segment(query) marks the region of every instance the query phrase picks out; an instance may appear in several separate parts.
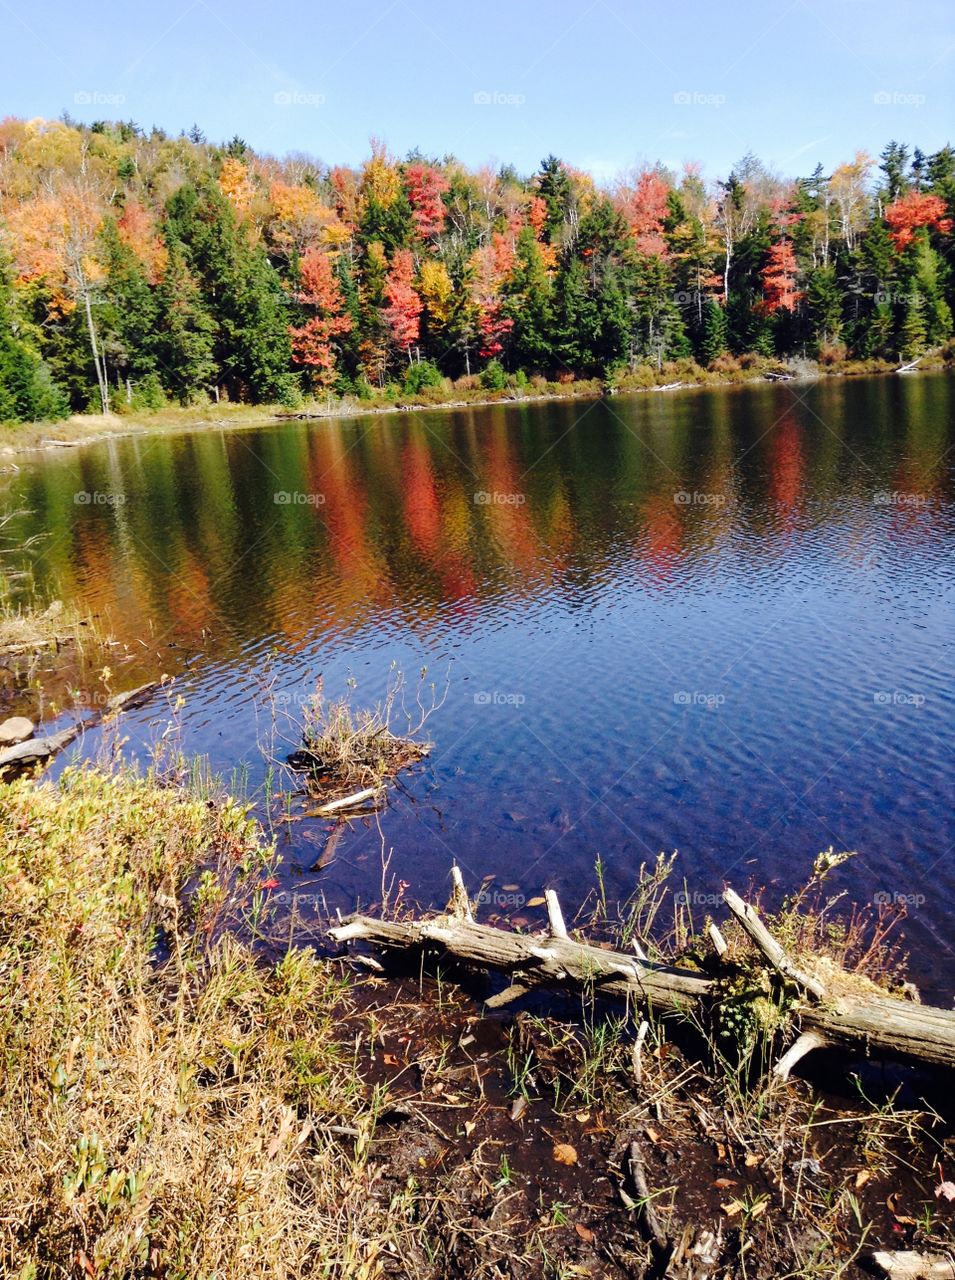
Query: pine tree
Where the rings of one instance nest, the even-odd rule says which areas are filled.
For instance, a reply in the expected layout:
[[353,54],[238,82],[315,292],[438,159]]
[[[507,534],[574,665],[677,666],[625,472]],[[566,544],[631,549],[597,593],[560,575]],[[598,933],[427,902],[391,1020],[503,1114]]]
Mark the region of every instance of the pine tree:
[[14,295],[4,262],[0,261],[0,421],[32,421],[62,418],[70,411],[65,394],[54,383],[48,367],[23,336]]
[[831,266],[820,266],[810,273],[807,282],[806,296],[809,314],[809,324],[813,339],[818,348],[838,341],[842,327],[842,296],[837,281],[835,268]]
[[159,319],[156,349],[156,358],[163,387],[182,404],[188,404],[217,383],[218,369],[214,359],[215,323],[207,311],[197,285],[188,268],[181,246],[174,240],[169,243],[167,262],[163,278],[157,289],[157,308]]
[[100,309],[101,338],[111,366],[133,380],[142,379],[157,373],[156,348],[159,333],[157,296],[148,279],[145,268],[131,248],[120,238],[115,221],[108,218],[102,232],[102,254],[106,275],[104,290],[107,304]]
[[180,189],[169,202],[166,224],[167,239],[179,242],[187,265],[199,283],[207,311],[216,324],[215,362],[233,397],[241,400],[245,394],[254,401],[286,401],[295,396],[296,379],[290,371],[291,349],[287,320],[287,296],[276,273],[259,244],[254,244],[216,183],[204,178],[199,187],[188,185]]
[[924,298],[916,291],[910,298],[906,306],[905,315],[900,332],[901,354],[904,359],[912,360],[925,352],[927,344],[927,327]]
[[709,299],[705,305],[703,317],[703,331],[700,349],[700,355],[704,363],[708,365],[728,351],[728,342],[727,319],[724,307],[714,299]]
[[524,227],[518,237],[515,266],[510,280],[503,290],[503,310],[505,317],[513,321],[513,354],[518,367],[529,370],[546,370],[551,364],[551,336],[553,324],[552,288],[538,242],[532,228]]

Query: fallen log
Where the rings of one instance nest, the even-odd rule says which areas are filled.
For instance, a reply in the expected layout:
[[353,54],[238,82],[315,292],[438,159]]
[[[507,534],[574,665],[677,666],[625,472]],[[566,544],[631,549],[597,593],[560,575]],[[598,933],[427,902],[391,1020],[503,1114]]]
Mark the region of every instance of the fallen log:
[[114,695],[108,699],[103,712],[89,715],[60,731],[46,736],[32,738],[0,751],[0,770],[24,768],[31,765],[45,762],[60,752],[85,730],[103,722],[129,708],[144,702],[156,687],[158,682],[150,682],[127,692]]
[[[340,943],[364,942],[382,950],[434,949],[474,968],[504,973],[510,985],[487,1001],[488,1007],[500,1007],[538,987],[587,989],[665,1014],[700,1017],[720,1001],[720,980],[686,968],[658,963],[630,954],[607,950],[567,935],[555,896],[548,895],[549,930],[543,934],[516,934],[472,920],[459,870],[454,867],[452,899],[444,913],[428,919],[391,921],[356,914],[342,920],[329,934]],[[760,921],[757,932],[770,938],[773,957],[769,972],[794,988],[789,1009],[795,1041],[775,1070],[784,1079],[800,1057],[820,1047],[837,1046],[869,1056],[907,1059],[933,1066],[955,1067],[955,1012],[882,995],[830,992],[818,983],[819,993],[807,985],[806,978]],[[729,889],[726,894],[734,905],[743,902]],[[749,919],[757,918],[752,908],[742,904]]]
[[876,1251],[873,1255],[873,1261],[889,1280],[955,1280],[955,1259],[950,1255],[937,1254],[933,1255],[922,1255],[913,1251]]

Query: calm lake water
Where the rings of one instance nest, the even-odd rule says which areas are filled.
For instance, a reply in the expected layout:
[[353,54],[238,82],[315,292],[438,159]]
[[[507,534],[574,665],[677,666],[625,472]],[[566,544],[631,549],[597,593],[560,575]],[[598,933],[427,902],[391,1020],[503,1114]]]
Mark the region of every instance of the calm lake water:
[[[43,542],[23,552],[43,593],[82,603],[143,656],[115,670],[113,688],[129,687],[162,669],[178,678],[182,744],[227,774],[240,767],[254,790],[265,779],[264,749],[282,755],[295,746],[302,705],[320,675],[333,697],[354,677],[359,704],[380,697],[394,660],[414,685],[421,666],[449,692],[426,728],[435,746],[428,766],[403,778],[380,822],[395,873],[419,903],[443,902],[451,859],[459,860],[473,889],[493,874],[502,912],[537,918],[510,905],[554,884],[571,911],[591,889],[599,854],[610,894],[626,893],[641,863],[673,849],[702,916],[723,882],[768,884],[771,899],[804,879],[816,854],[830,845],[859,851],[835,882],[860,902],[911,895],[906,929],[917,975],[935,990],[955,988],[952,942],[955,557],[955,380],[942,374],[670,393],[597,402],[502,406],[122,440],[32,457],[0,489],[20,537],[43,532]],[[381,836],[356,823],[323,873],[308,874],[329,824],[305,819],[282,841],[284,889],[345,906],[379,896]],[[128,717],[129,750],[142,750],[171,720],[162,699]]]

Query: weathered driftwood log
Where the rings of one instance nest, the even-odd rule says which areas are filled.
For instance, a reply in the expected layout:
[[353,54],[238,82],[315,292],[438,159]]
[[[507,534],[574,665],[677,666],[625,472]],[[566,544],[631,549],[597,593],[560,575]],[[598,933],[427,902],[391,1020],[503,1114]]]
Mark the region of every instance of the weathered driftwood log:
[[[589,988],[656,1011],[686,1015],[704,1012],[719,998],[719,982],[700,973],[604,949],[567,936],[555,895],[547,895],[550,924],[548,934],[517,934],[475,922],[470,916],[460,871],[454,867],[452,899],[445,914],[417,921],[387,921],[360,915],[349,916],[330,932],[339,943],[362,941],[384,950],[433,947],[470,966],[504,973],[511,979],[507,988],[486,1003],[498,1008],[537,986]],[[748,919],[759,924],[750,935],[762,938],[761,950],[771,952],[772,968],[805,991],[793,1004],[793,1022],[799,1036],[777,1066],[777,1074],[785,1078],[797,1061],[812,1049],[832,1045],[878,1057],[904,1057],[935,1066],[955,1067],[955,1012],[873,994],[830,994],[813,979],[812,987],[750,908],[743,904]],[[733,906],[742,902],[730,889],[728,896]],[[773,945],[767,948],[764,933]]]
[[955,1259],[950,1255],[937,1254],[933,1255],[921,1255],[913,1251],[876,1251],[873,1255],[873,1260],[883,1274],[891,1280],[955,1280]]
[[0,751],[0,770],[19,769],[48,760],[65,748],[83,731],[94,726],[123,711],[144,701],[157,686],[157,682],[151,682],[126,692],[114,695],[108,699],[104,712],[89,715],[70,726],[56,733],[42,737],[35,737]]

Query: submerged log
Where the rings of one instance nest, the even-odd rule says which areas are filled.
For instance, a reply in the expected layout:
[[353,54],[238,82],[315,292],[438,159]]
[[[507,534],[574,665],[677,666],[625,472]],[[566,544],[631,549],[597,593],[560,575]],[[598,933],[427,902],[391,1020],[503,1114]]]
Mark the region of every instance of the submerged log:
[[[686,1016],[704,1014],[720,999],[720,981],[695,971],[605,949],[567,935],[555,896],[548,896],[549,931],[544,934],[518,934],[475,922],[462,902],[459,871],[455,868],[455,889],[446,913],[428,919],[404,921],[381,920],[358,914],[346,918],[329,933],[339,943],[363,942],[383,950],[433,948],[471,967],[507,974],[509,986],[486,1003],[497,1008],[536,987],[588,989],[655,1011]],[[955,1067],[955,1012],[882,995],[830,992],[796,968],[766,928],[759,921],[760,950],[772,952],[771,968],[778,980],[789,980],[796,988],[791,1009],[796,1041],[776,1070],[784,1079],[795,1062],[815,1048],[834,1045],[875,1057],[899,1057],[934,1066]],[[742,906],[751,923],[756,914],[728,889],[729,900]]]

